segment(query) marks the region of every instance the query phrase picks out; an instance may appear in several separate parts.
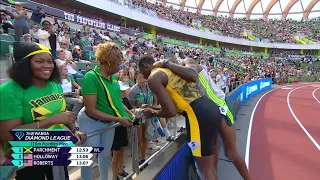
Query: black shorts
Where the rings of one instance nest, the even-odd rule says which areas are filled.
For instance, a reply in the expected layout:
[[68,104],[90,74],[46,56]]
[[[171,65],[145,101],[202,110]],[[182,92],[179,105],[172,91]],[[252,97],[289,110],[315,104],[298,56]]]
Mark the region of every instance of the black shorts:
[[216,141],[217,133],[221,126],[222,116],[218,107],[209,97],[205,96],[197,99],[190,103],[190,107],[184,111],[183,115],[185,116],[187,124],[187,131],[190,138],[188,144],[191,149],[194,156],[199,157],[206,156],[210,156],[213,154],[214,146]]
[[112,150],[116,151],[119,150],[124,147],[128,146],[128,137],[127,128],[122,126],[118,126],[120,127],[116,127],[115,130],[114,140],[112,146]]

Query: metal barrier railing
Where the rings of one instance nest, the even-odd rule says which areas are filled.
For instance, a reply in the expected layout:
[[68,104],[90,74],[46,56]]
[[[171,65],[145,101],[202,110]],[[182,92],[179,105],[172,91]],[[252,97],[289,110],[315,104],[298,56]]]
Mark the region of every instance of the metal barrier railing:
[[230,86],[229,87],[229,92],[233,91],[235,89],[243,84],[243,81],[234,81],[236,82],[231,82]]

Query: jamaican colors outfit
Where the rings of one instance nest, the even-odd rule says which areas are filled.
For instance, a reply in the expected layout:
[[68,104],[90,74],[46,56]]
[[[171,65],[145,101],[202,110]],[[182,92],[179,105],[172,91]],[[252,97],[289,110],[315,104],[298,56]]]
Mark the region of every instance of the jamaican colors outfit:
[[234,118],[232,114],[232,113],[228,107],[226,102],[225,101],[225,93],[218,87],[216,85],[206,72],[207,71],[203,70],[198,74],[197,86],[199,87],[203,94],[205,94],[218,105],[221,113],[225,118],[226,121],[229,126],[232,126],[234,123]]
[[[63,91],[61,85],[57,82],[50,81],[48,80],[45,87],[39,87],[32,85],[26,89],[22,88],[18,83],[12,80],[0,86],[0,121],[8,121],[21,118],[22,124],[30,124],[36,121],[40,121],[66,111],[66,103],[64,99]],[[13,44],[14,50],[14,56],[17,64],[23,61],[29,61],[31,56],[42,53],[47,53],[51,55],[50,51],[41,44],[16,42]],[[21,180],[30,179],[37,180],[49,179],[53,179],[52,167],[48,165],[49,166],[31,166],[17,171],[16,179]],[[48,128],[51,129],[64,129],[64,124],[56,124]],[[8,143],[4,143],[4,149],[5,153],[10,154],[10,148]],[[25,147],[23,152],[27,152],[31,147]],[[67,169],[65,166],[65,177],[68,177]]]
[[188,144],[191,149],[194,156],[199,157],[205,156],[209,156],[213,154],[213,149],[217,134],[218,130],[221,125],[221,115],[218,106],[210,99],[205,95],[202,94],[199,88],[196,83],[191,82],[187,82],[178,76],[168,69],[160,68],[155,69],[158,70],[166,74],[168,78],[168,84],[166,87],[166,89],[170,95],[173,100],[176,107],[177,112],[182,114],[186,117],[187,130],[190,138],[190,142]]

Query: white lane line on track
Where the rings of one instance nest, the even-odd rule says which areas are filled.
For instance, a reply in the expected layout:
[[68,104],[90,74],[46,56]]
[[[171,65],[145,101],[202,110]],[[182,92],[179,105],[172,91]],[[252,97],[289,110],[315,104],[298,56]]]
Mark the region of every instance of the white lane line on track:
[[313,143],[320,152],[320,146],[311,135],[305,128],[299,120],[292,109],[290,103],[290,94],[296,90],[304,87],[309,87],[307,86],[300,86],[302,87],[298,87],[290,91],[287,96],[287,104],[290,111],[295,120],[299,125],[304,132],[309,138]]
[[312,93],[313,98],[320,104],[320,99],[319,101],[315,95],[315,92],[320,89],[320,87],[318,88],[316,88]]
[[260,97],[255,106],[253,109],[250,119],[248,131],[247,138],[246,149],[245,158],[245,162],[247,166],[247,167],[249,171],[249,158],[250,148],[251,134],[253,119],[255,112],[257,108],[257,107],[264,96],[275,90],[279,89],[277,88],[278,89],[273,89],[267,92]]
[[245,162],[247,166],[247,167],[249,171],[249,164],[250,150],[251,134],[253,119],[255,112],[257,108],[257,107],[264,96],[273,91],[276,90],[286,87],[294,86],[298,84],[293,84],[291,85],[281,86],[279,87],[268,91],[260,97],[255,106],[253,110],[251,115],[248,129],[246,145],[245,158]]

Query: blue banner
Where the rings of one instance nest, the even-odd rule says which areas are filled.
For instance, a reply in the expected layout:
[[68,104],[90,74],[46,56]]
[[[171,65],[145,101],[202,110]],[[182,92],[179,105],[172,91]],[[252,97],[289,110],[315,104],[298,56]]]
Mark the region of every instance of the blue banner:
[[249,99],[259,93],[265,90],[267,90],[271,88],[272,86],[272,78],[267,78],[265,79],[264,79],[253,81],[250,82],[242,85],[239,89],[241,89],[240,92],[240,103],[241,105]]

